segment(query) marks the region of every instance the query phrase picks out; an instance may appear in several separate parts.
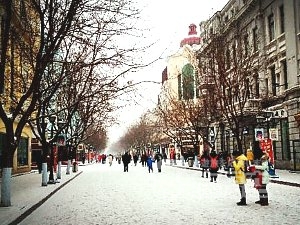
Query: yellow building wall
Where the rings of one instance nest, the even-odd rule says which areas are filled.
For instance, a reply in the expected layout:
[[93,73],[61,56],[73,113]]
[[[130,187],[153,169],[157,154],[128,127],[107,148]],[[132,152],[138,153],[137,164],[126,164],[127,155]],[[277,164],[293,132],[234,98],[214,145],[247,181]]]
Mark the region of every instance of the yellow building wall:
[[[25,138],[28,138],[28,156],[27,154],[28,160],[27,165],[21,166],[18,167],[17,156],[18,149],[17,148],[14,154],[13,165],[12,173],[14,174],[17,173],[27,172],[31,171],[31,148],[32,132],[29,126],[25,126],[23,130],[21,136]],[[6,133],[6,130],[4,124],[2,120],[0,120],[0,132],[2,133]],[[16,128],[16,124],[14,124],[14,129]]]

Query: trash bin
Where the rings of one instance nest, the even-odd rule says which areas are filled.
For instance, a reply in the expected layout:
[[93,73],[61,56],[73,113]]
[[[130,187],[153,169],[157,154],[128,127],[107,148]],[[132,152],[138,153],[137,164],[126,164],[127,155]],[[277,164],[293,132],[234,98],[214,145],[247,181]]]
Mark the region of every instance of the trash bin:
[[73,172],[77,172],[78,170],[78,164],[75,160],[73,163]]
[[194,162],[194,158],[192,157],[188,157],[188,165],[189,167],[193,167]]

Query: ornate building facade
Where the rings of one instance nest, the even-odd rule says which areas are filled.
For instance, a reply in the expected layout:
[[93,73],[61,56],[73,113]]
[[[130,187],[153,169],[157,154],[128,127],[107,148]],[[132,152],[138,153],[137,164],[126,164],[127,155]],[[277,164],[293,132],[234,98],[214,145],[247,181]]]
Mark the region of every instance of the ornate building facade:
[[[256,120],[252,120],[252,122],[247,124],[247,137],[245,137],[245,148],[261,148],[259,142],[255,137],[255,130],[261,127],[264,137],[271,139],[275,162],[277,168],[296,170],[300,170],[300,149],[299,122],[300,100],[300,6],[300,2],[296,0],[285,1],[281,0],[267,0],[263,1],[255,0],[230,0],[222,10],[214,14],[209,20],[205,21],[200,24],[202,31],[203,45],[209,46],[212,35],[222,35],[225,40],[232,43],[232,47],[228,49],[224,57],[230,60],[235,53],[236,39],[242,40],[244,47],[243,51],[255,56],[257,70],[248,84],[248,99],[245,108]],[[230,144],[224,147],[230,150],[234,148],[234,137],[227,135]],[[262,124],[258,119],[261,112],[265,112]],[[201,54],[200,50],[197,54]]]

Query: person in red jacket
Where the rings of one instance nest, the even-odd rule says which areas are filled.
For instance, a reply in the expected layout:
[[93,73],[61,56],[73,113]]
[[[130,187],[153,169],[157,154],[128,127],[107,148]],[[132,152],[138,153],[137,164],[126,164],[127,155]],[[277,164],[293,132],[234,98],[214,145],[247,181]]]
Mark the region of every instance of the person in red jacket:
[[218,160],[218,156],[214,150],[210,153],[209,159],[210,157],[210,164],[209,168],[210,172],[210,178],[211,178],[210,182],[214,182],[213,181],[216,183],[218,173],[217,172],[219,168]]

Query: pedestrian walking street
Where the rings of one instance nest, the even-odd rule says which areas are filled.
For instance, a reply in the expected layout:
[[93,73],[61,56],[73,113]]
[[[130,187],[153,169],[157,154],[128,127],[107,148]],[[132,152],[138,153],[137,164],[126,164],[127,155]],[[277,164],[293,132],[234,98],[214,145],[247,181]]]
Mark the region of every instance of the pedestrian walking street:
[[114,161],[112,165],[99,163],[80,165],[78,172],[65,175],[66,167],[62,167],[62,178],[59,183],[41,187],[41,174],[34,172],[12,177],[11,197],[12,207],[0,207],[0,225],[16,224],[29,225],[80,224],[143,225],[147,224],[160,225],[167,225],[232,224],[250,224],[263,225],[299,224],[300,203],[300,174],[287,171],[276,170],[277,176],[276,181],[268,184],[267,188],[269,195],[269,206],[262,206],[254,203],[258,198],[258,192],[253,186],[253,182],[249,179],[246,185],[247,206],[237,206],[236,202],[240,201],[240,193],[233,177],[228,178],[224,171],[220,170],[216,182],[210,182],[210,178],[202,178],[200,168],[184,166],[178,164],[171,166],[169,162],[163,163],[161,173],[157,171],[156,163],[153,164],[153,174],[139,163],[135,167],[131,162],[128,172],[123,172],[123,165]]

